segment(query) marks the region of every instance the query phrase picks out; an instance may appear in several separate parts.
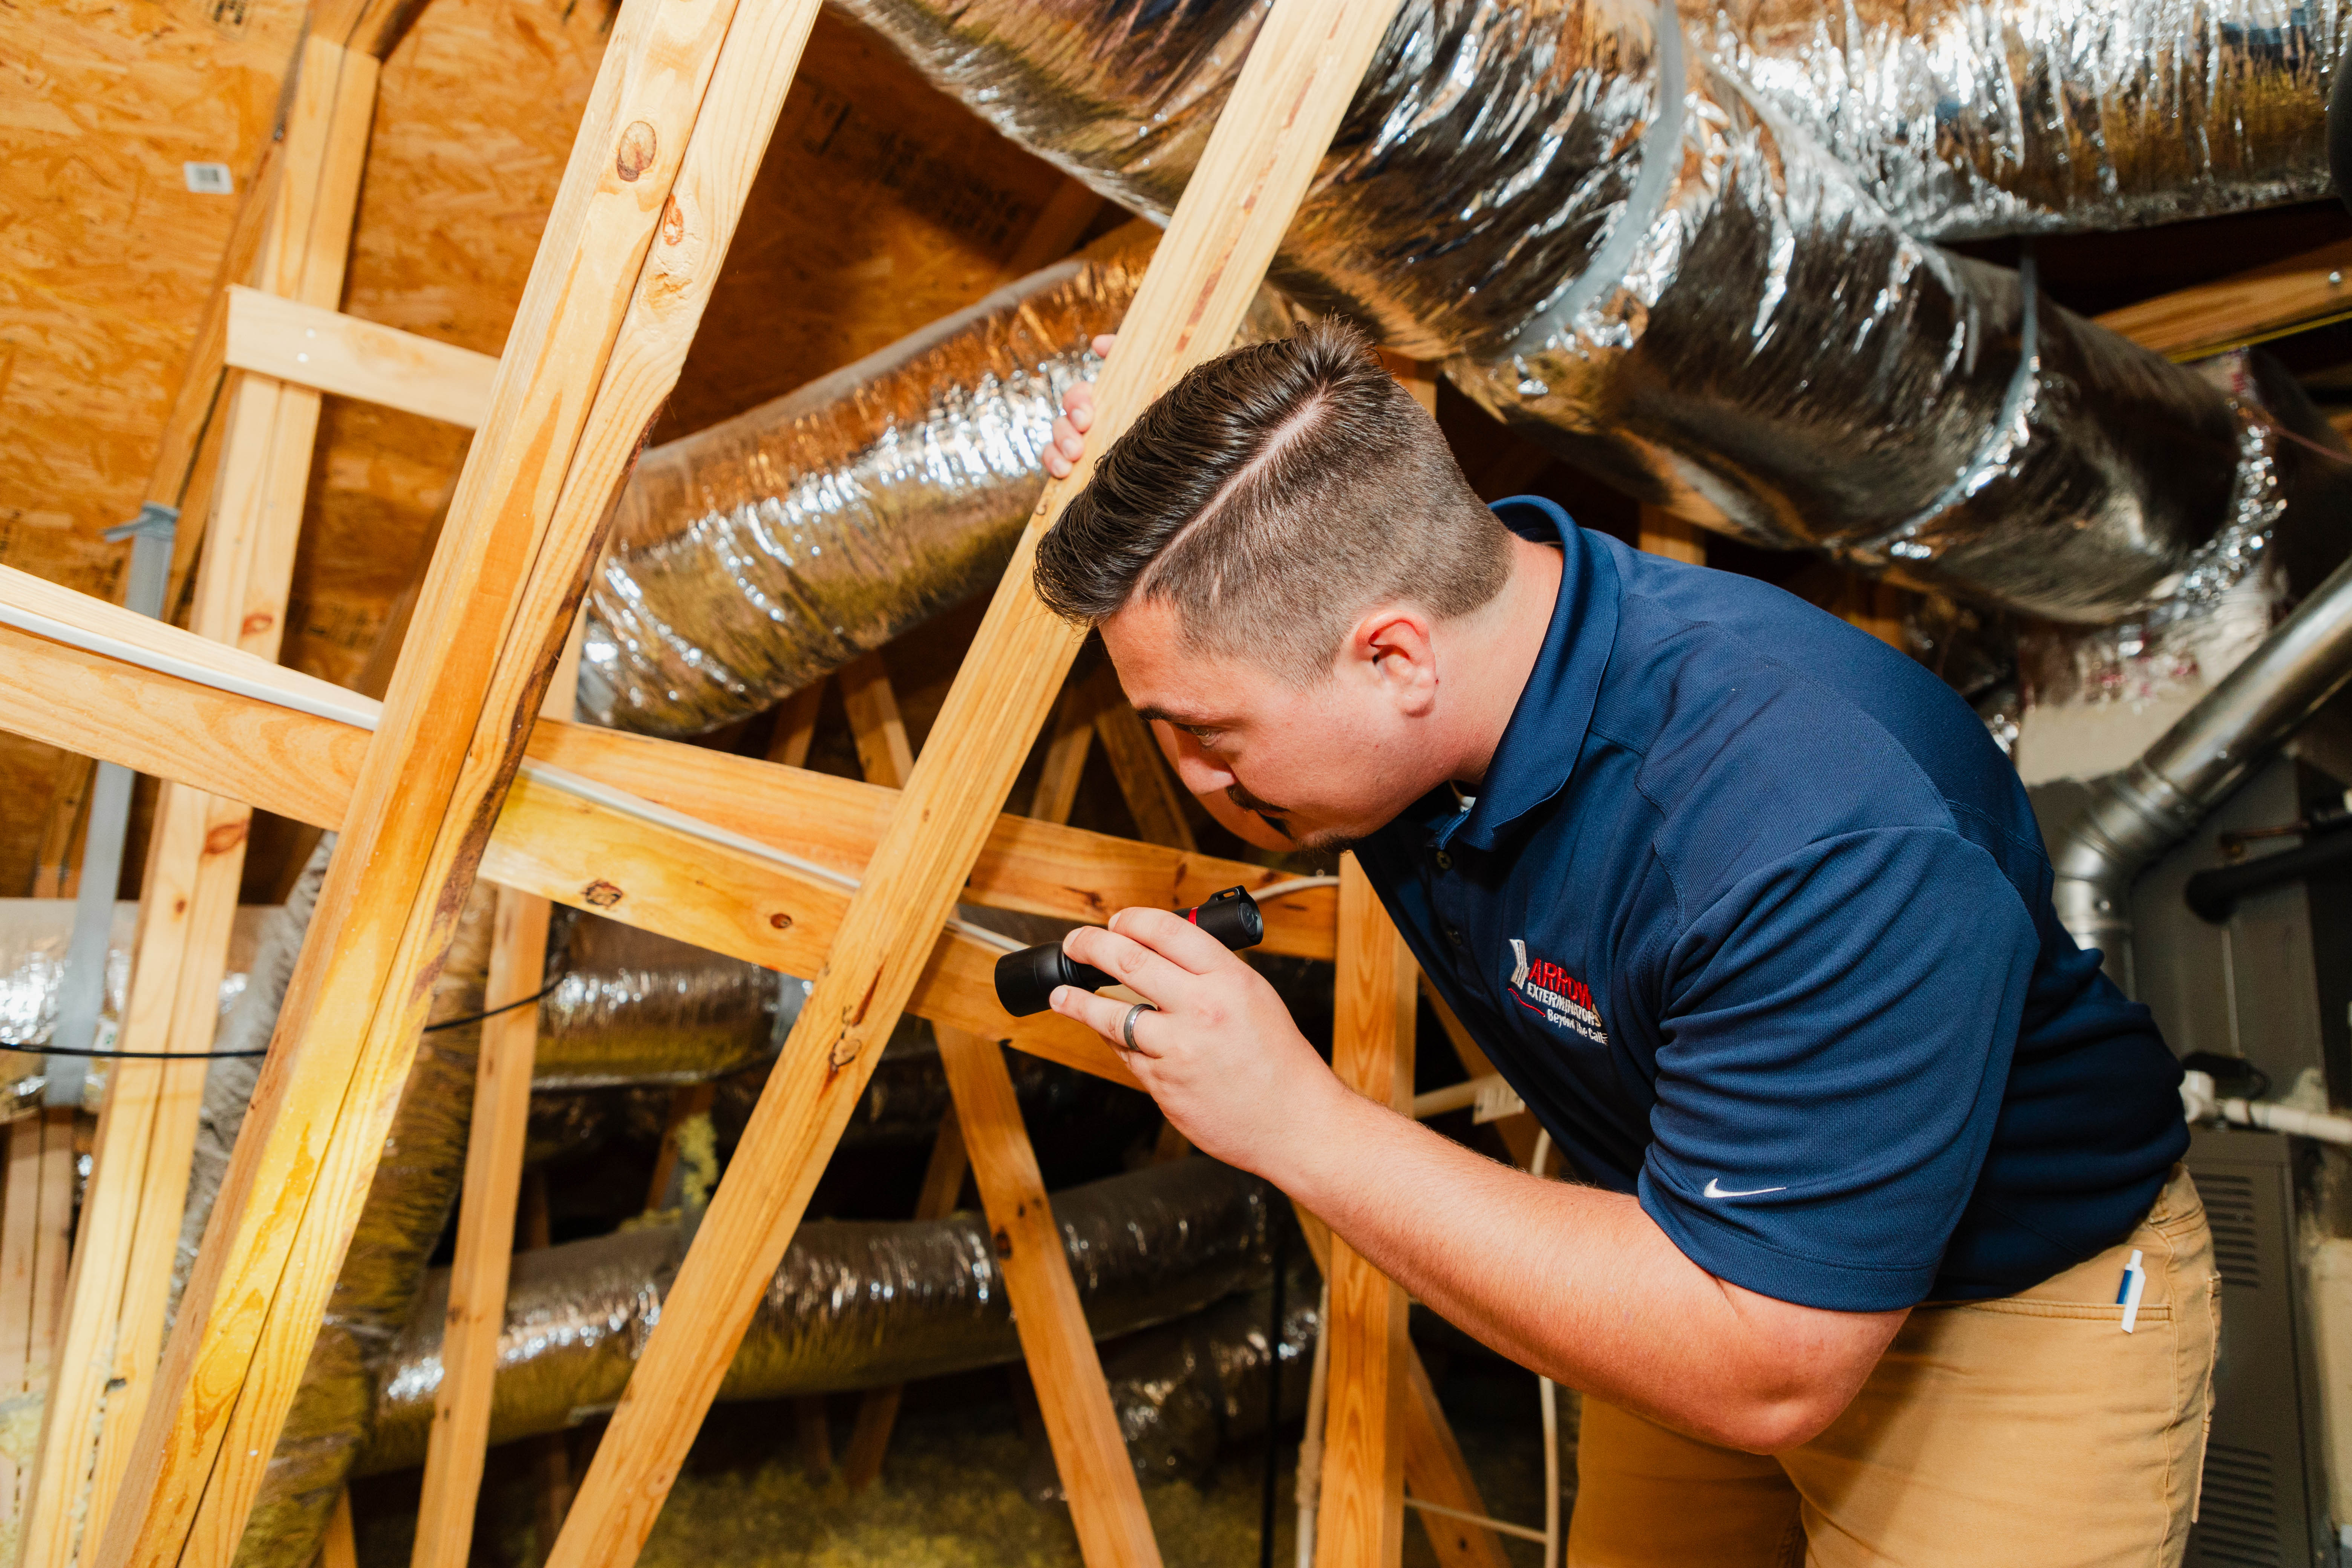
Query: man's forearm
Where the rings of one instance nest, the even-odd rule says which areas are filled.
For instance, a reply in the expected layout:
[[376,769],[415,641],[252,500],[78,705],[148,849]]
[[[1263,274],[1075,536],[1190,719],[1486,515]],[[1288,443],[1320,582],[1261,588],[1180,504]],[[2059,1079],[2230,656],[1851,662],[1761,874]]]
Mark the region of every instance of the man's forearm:
[[1687,1259],[1631,1196],[1536,1178],[1492,1162],[1333,1083],[1301,1119],[1276,1169],[1262,1170],[1415,1297],[1512,1360],[1706,1440],[1762,1451],[1787,1447],[1812,1436],[1848,1403],[1905,1314],[1845,1314],[1793,1307],[1721,1282]]

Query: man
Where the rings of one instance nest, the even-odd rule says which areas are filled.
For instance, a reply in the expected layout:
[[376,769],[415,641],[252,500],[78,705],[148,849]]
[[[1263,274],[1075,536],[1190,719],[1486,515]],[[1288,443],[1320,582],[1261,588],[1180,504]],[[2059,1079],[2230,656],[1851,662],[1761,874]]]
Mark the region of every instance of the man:
[[[2216,1326],[2210,1235],[2186,1174],[2178,1068],[2151,1025],[2055,921],[2046,855],[2016,775],[1966,705],[1912,660],[1769,586],[1629,551],[1536,499],[1479,504],[1433,423],[1348,329],[1323,324],[1196,368],[1114,445],[1037,553],[1036,587],[1056,612],[1099,628],[1129,698],[1167,735],[1186,785],[1262,842],[1355,849],[1423,968],[1590,1185],[1547,1182],[1492,1163],[1343,1088],[1250,968],[1171,913],[1137,909],[1066,939],[1070,956],[1119,976],[1157,1010],[1063,988],[1054,1005],[1120,1044],[1173,1124],[1207,1152],[1273,1180],[1417,1297],[1501,1352],[1586,1394],[1569,1561],[1587,1564],[2138,1564],[2179,1563],[2195,1503]],[[1078,395],[1057,429],[1056,468],[1080,453],[1090,405]]]

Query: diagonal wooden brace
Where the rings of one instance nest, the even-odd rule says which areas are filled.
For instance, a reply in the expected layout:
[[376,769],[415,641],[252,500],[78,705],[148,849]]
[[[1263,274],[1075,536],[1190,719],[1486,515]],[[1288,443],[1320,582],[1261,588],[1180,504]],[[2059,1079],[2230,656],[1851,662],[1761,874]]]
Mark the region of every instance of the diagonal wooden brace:
[[537,703],[626,465],[682,362],[816,7],[811,0],[630,0],[618,22],[499,369],[489,417],[470,452],[409,642],[374,736],[256,1096],[198,1258],[100,1556],[112,1568],[224,1564],[233,1556],[381,1150],[383,1126],[413,1052],[434,978]]
[[[772,1271],[921,972],[934,938],[982,846],[1077,647],[1078,633],[1043,608],[1028,582],[1037,538],[1089,469],[1048,489],[1022,539],[910,780],[697,1237],[549,1562],[551,1568],[634,1563]],[[1339,0],[1276,0],[1154,258],[1097,389],[1095,450],[1108,447],[1173,375],[1226,346],[1386,28],[1391,6]]]

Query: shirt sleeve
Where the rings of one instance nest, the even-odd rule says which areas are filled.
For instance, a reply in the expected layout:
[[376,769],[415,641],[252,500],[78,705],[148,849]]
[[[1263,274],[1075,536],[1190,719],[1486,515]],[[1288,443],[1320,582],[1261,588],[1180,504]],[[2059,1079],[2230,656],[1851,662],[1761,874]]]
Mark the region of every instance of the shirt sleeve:
[[1986,851],[1953,832],[1901,827],[1831,837],[1742,879],[1703,909],[1666,954],[1652,1135],[1637,1187],[1643,1206],[1692,1261],[1724,1280],[1792,1303],[1842,1310],[1894,1310],[1923,1300],[1979,1175],[2002,1099],[2038,943],[2025,903]]

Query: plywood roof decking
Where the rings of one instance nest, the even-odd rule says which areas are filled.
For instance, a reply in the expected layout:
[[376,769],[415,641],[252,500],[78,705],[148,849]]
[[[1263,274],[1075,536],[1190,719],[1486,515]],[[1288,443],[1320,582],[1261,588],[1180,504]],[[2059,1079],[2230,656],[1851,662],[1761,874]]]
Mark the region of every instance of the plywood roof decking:
[[[186,195],[180,163],[224,161],[244,180],[267,135],[301,8],[299,0],[71,0],[14,11],[0,47],[0,561],[87,591],[111,592],[122,554],[97,535],[137,510],[171,387],[234,211],[233,199]],[[828,16],[817,26],[707,321],[659,433],[679,434],[778,395],[984,294],[1061,182],[1059,173],[995,136],[860,28]],[[344,308],[352,313],[484,353],[500,349],[606,36],[609,0],[433,0],[385,67]],[[356,677],[463,458],[467,434],[430,421],[330,397],[322,421],[283,656],[294,667],[345,683]],[[0,735],[0,892],[24,889],[59,756],[46,747]],[[271,893],[278,869],[257,852],[248,889]]]
[[[127,552],[98,535],[137,510],[172,384],[235,215],[236,197],[189,193],[182,166],[188,162],[226,163],[241,185],[268,136],[301,10],[295,0],[47,0],[10,7],[0,35],[0,559],[83,591],[113,594]],[[61,753],[10,735],[0,748],[0,892],[24,893]]]

